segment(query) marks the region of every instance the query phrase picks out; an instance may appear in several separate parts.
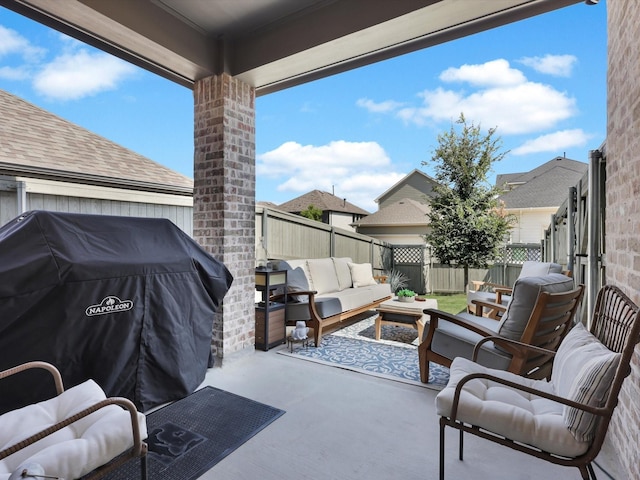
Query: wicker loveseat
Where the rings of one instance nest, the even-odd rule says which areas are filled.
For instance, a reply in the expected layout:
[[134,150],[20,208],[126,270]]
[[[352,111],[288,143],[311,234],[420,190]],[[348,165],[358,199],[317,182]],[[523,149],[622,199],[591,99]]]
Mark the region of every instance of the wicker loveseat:
[[363,312],[377,307],[382,302],[392,297],[390,285],[386,283],[378,283],[374,278],[371,263],[356,264],[348,257],[331,257],[318,259],[303,259],[280,261],[280,268],[288,270],[288,299],[286,309],[286,321],[294,326],[296,321],[305,321],[313,330],[315,345],[320,346],[323,329]]

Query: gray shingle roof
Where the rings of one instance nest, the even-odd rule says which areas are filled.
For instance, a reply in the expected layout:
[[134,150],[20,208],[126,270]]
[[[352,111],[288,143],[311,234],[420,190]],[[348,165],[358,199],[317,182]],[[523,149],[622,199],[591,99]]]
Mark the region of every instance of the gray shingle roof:
[[576,185],[588,168],[588,164],[574,160],[561,157],[556,158],[528,172],[517,174],[503,175],[496,178],[496,184],[500,185],[507,178],[509,183],[519,183],[521,184],[499,198],[505,202],[506,208],[510,209],[517,208],[529,208],[558,207],[567,199],[569,187]]
[[191,194],[193,190],[193,180],[134,152],[0,89],[0,172],[12,175],[32,175],[87,183],[172,193]]
[[428,225],[429,221],[426,215],[430,210],[429,206],[411,199],[405,198],[379,210],[376,212],[358,221],[353,223],[353,225],[362,226],[423,225]]
[[318,190],[314,190],[301,196],[279,205],[278,209],[292,213],[298,213],[305,210],[311,205],[323,211],[341,212],[364,215],[370,214],[365,210],[352,204],[344,199],[336,196],[330,193]]

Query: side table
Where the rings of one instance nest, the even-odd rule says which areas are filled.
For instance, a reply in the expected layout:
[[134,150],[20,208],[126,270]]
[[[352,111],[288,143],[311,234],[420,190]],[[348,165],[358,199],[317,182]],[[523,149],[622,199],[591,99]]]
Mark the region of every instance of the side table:
[[266,351],[277,345],[284,344],[286,331],[285,323],[286,319],[286,296],[284,302],[270,302],[271,293],[278,287],[283,287],[286,291],[287,279],[287,270],[276,270],[265,268],[256,268],[255,273],[255,288],[262,293],[262,300],[255,306],[255,347]]

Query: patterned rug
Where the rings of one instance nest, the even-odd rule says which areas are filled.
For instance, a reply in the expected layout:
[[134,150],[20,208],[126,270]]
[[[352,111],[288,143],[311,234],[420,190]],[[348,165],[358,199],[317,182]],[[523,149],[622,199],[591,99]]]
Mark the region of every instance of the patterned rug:
[[[432,363],[430,364],[429,383],[424,385],[420,380],[417,345],[418,345],[417,332],[414,328],[390,325],[382,325],[381,341],[375,341],[375,319],[377,315],[367,312],[362,319],[328,335],[323,335],[321,346],[317,348],[312,346],[305,348],[299,344],[294,345],[293,353],[286,347],[277,351],[281,354],[362,373],[429,388],[441,389],[446,385],[449,375],[448,368]],[[313,340],[309,343],[313,345]]]

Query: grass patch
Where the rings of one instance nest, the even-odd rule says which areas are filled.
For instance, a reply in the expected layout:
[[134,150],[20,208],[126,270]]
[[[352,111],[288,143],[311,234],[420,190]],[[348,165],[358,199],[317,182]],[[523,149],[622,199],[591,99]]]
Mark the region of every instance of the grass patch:
[[448,294],[443,293],[437,294],[424,295],[425,298],[436,299],[438,303],[438,309],[442,310],[449,313],[455,314],[466,311],[467,304],[466,301],[466,294],[462,293]]

